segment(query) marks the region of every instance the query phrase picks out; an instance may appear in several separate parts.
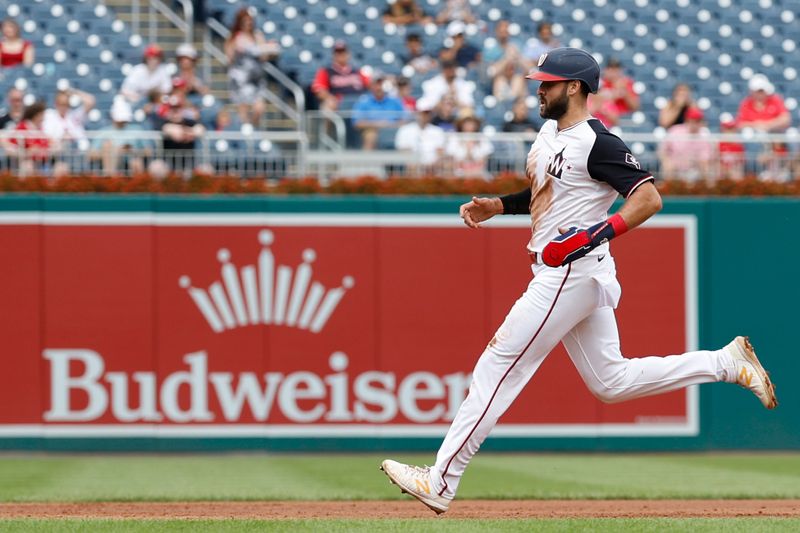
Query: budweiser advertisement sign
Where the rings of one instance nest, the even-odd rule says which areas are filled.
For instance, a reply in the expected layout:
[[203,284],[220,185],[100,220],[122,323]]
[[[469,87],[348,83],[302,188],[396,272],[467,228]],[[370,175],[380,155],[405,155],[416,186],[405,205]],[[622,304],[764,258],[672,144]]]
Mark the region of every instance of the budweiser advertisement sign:
[[[525,217],[507,217],[477,231],[464,228],[456,216],[412,215],[253,215],[84,213],[4,213],[0,243],[6,254],[0,266],[0,330],[4,339],[0,383],[0,436],[321,436],[442,436],[468,391],[472,367],[515,299],[524,291],[532,273],[525,250],[529,229]],[[613,245],[624,293],[618,315],[623,352],[630,356],[680,353],[696,346],[695,224],[691,216],[661,216]],[[608,406],[592,398],[560,345],[548,358],[493,434],[501,436],[545,436],[695,435],[699,431],[698,398],[694,389]]]

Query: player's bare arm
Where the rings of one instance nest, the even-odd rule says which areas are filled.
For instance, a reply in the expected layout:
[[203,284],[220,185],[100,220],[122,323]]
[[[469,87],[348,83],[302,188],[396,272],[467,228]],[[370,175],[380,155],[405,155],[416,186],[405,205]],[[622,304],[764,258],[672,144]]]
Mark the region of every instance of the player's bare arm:
[[660,211],[662,207],[662,202],[660,194],[652,182],[646,182],[639,186],[627,199],[617,213],[624,221],[628,230],[635,228]]
[[660,195],[652,182],[644,182],[633,191],[619,211],[608,219],[587,229],[582,229],[575,227],[560,230],[562,234],[549,243],[543,251],[542,256],[544,263],[550,266],[556,267],[565,265],[588,254],[591,250],[641,224],[661,209],[662,204]]
[[485,198],[473,197],[471,201],[460,205],[459,213],[465,224],[471,228],[480,228],[480,223],[489,219],[498,214],[503,214],[503,205],[500,198]]

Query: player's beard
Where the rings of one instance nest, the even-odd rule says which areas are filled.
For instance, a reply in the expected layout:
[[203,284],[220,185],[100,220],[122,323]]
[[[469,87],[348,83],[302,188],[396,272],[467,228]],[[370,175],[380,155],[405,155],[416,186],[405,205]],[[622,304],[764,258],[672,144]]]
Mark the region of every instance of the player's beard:
[[557,120],[566,114],[567,110],[568,110],[569,100],[567,93],[566,86],[565,86],[560,96],[555,99],[552,99],[541,108],[540,116],[545,119],[550,119]]

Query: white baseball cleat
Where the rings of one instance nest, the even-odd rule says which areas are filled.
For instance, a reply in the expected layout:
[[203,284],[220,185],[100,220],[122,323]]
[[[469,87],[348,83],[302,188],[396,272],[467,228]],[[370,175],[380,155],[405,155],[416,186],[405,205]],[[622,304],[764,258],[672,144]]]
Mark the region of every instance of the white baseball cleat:
[[389,477],[390,482],[400,487],[401,491],[414,497],[438,514],[447,512],[451,500],[436,494],[431,481],[430,467],[420,467],[401,463],[391,460],[383,460],[380,469]]
[[771,381],[768,374],[759,361],[748,337],[738,336],[725,347],[734,362],[734,373],[735,383],[753,392],[767,409],[774,409],[778,404],[775,392],[775,386]]

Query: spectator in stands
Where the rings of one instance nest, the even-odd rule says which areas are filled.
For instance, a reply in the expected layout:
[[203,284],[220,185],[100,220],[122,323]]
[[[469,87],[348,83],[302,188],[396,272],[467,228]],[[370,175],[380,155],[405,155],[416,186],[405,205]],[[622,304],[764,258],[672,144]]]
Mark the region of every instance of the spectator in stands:
[[[785,131],[791,123],[791,116],[784,103],[782,97],[775,93],[774,87],[766,76],[762,74],[755,74],[748,82],[749,95],[741,101],[737,115],[737,122],[740,128],[750,128],[757,131],[768,133],[780,133]],[[759,178],[767,180],[785,180],[789,173],[788,164],[789,156],[787,146],[783,143],[768,143],[763,146],[763,150],[757,157],[758,163],[762,166],[759,170]]]
[[537,30],[537,37],[529,39],[523,51],[523,55],[531,67],[536,68],[539,60],[542,55],[553,49],[561,46],[560,42],[554,36],[552,28],[552,23],[545,21],[538,23]]
[[524,98],[515,101],[512,110],[513,115],[511,120],[505,122],[503,129],[504,132],[513,132],[517,133],[521,132],[530,133],[538,132],[540,125],[531,119],[529,109]]
[[[458,117],[458,107],[452,95],[447,94],[443,97],[435,108],[434,111],[434,116],[432,120],[432,124],[436,125],[446,132],[455,131]],[[471,110],[471,108],[465,108],[463,109]]]
[[205,95],[209,93],[209,89],[206,84],[196,73],[196,65],[198,57],[198,52],[191,44],[183,43],[177,47],[176,52],[177,72],[173,79],[177,78],[185,81],[187,89],[187,94],[191,96],[198,95]]
[[68,172],[68,167],[62,163],[53,161],[54,152],[52,144],[42,129],[46,107],[44,102],[38,101],[25,108],[21,120],[14,130],[21,133],[19,138],[11,137],[5,140],[5,147],[8,153],[18,157],[20,174],[24,176],[36,172],[47,173],[51,171],[54,177],[60,177]]
[[422,85],[423,94],[422,98],[430,102],[432,106],[436,106],[445,95],[451,95],[459,108],[464,107],[474,107],[474,98],[475,84],[467,81],[462,77],[457,74],[457,64],[453,61],[443,61],[441,67],[441,73],[438,75],[426,81]]
[[658,120],[659,126],[667,129],[676,124],[681,124],[685,122],[685,114],[688,108],[695,106],[691,89],[687,83],[679,83],[674,87],[671,98],[667,104],[660,110]]
[[774,92],[774,87],[765,75],[761,74],[753,75],[748,84],[750,94],[741,101],[736,119],[741,128],[750,128],[765,132],[783,132],[788,128],[791,122],[791,117],[781,97]]
[[487,66],[487,73],[489,77],[493,78],[504,70],[507,63],[514,63],[520,66],[524,62],[519,45],[511,39],[509,28],[510,24],[508,20],[499,20],[495,27],[495,35],[494,39],[487,39],[483,49],[482,56],[484,62]]
[[[91,94],[73,88],[57,92],[54,98],[54,108],[46,110],[44,117],[43,130],[48,137],[56,143],[86,140],[85,124],[89,111],[94,108],[95,98]],[[73,95],[80,99],[80,105],[72,110],[70,102]]]
[[414,33],[409,33],[405,38],[406,53],[401,58],[404,64],[412,67],[416,74],[424,74],[438,67],[438,61],[433,57],[425,52],[420,34]]
[[472,11],[467,0],[446,0],[445,7],[436,15],[436,24],[443,25],[455,21],[459,21],[465,24],[473,24],[479,21]]
[[466,178],[488,178],[487,165],[488,159],[494,149],[492,144],[485,136],[479,135],[482,122],[471,112],[463,112],[456,124],[456,131],[462,135],[451,135],[446,146],[445,153],[452,158],[454,176]]
[[791,168],[792,164],[791,155],[788,145],[782,142],[774,142],[765,146],[763,151],[757,156],[757,161],[761,167],[758,174],[759,179],[765,181],[788,181],[792,179]]
[[426,24],[432,21],[431,17],[427,16],[422,8],[417,4],[416,0],[396,0],[387,5],[383,15],[383,23],[386,24],[392,23],[398,25]]
[[13,87],[8,90],[6,98],[8,106],[0,110],[0,129],[14,129],[21,120],[25,109],[24,100],[24,92]]
[[150,150],[147,142],[142,138],[124,134],[130,132],[134,134],[143,132],[139,126],[132,124],[133,113],[130,105],[123,97],[116,97],[110,110],[111,126],[98,131],[93,143],[89,158],[100,161],[103,175],[115,175],[120,172],[127,174],[139,174],[145,171],[144,160]]
[[344,95],[358,95],[365,92],[369,84],[369,79],[364,73],[350,63],[351,56],[347,44],[342,40],[334,42],[332,62],[330,66],[320,68],[317,73],[312,84],[312,89],[320,103],[320,109],[331,111],[337,110]]
[[667,136],[661,143],[659,147],[659,153],[661,164],[661,176],[666,179],[679,179],[691,181],[697,181],[702,179],[711,180],[716,176],[713,170],[717,155],[717,146],[710,138],[709,130],[705,127],[703,111],[696,107],[690,107],[685,114],[685,123],[672,126],[667,132]]
[[[741,142],[723,140],[719,142],[718,146],[719,160],[719,175],[721,179],[730,179],[736,180],[744,178],[745,156],[745,147]],[[735,134],[739,133],[738,125],[730,114],[724,114],[720,119],[720,132],[723,134]]]
[[181,78],[175,78],[172,83],[172,90],[170,94],[164,101],[157,112],[162,115],[171,111],[173,112],[177,110],[184,117],[196,121],[200,121],[200,112],[196,105],[188,98],[189,90],[188,84]]
[[230,99],[236,105],[242,123],[258,125],[266,109],[265,95],[267,80],[262,63],[269,61],[276,61],[280,51],[280,46],[277,41],[272,40],[268,41],[260,31],[256,29],[253,16],[248,8],[242,8],[237,13],[224,46],[224,50],[229,62],[228,74],[230,85]]
[[221,132],[241,131],[241,125],[236,122],[233,117],[227,109],[223,107],[218,112],[214,121],[214,131]]
[[34,45],[29,41],[22,39],[19,25],[11,18],[3,20],[1,29],[3,38],[0,41],[0,66],[5,67],[12,67],[20,65],[31,67],[35,60],[35,54]]
[[186,95],[185,86],[177,79],[177,83],[169,97],[166,103],[161,106],[158,112],[158,121],[155,129],[162,131],[165,155],[173,170],[191,171],[194,165],[194,150],[196,146],[196,141],[204,135],[205,129],[200,122],[200,113],[189,101]]
[[416,110],[416,103],[417,99],[413,96],[411,83],[409,79],[405,77],[400,77],[396,79],[398,97],[401,101],[405,110],[408,112],[412,112]]
[[634,81],[624,74],[621,63],[612,57],[607,63],[602,75],[598,93],[590,96],[588,104],[590,113],[597,118],[608,128],[618,125],[620,119],[638,109],[640,105],[640,99],[634,88]]
[[152,90],[147,95],[147,100],[141,108],[145,115],[145,122],[153,129],[158,129],[158,125],[160,124],[160,118],[158,117],[158,113],[161,107],[168,99],[168,95],[164,94],[159,90]]
[[163,61],[163,51],[157,44],[151,44],[145,48],[143,56],[143,63],[134,66],[124,80],[120,92],[128,101],[134,104],[138,103],[152,91],[157,90],[165,94],[169,92],[172,84],[170,68]]
[[433,107],[432,103],[421,98],[417,103],[417,120],[404,125],[399,128],[395,138],[395,149],[413,152],[418,163],[407,169],[410,174],[421,174],[432,171],[434,166],[440,161],[445,145],[445,134],[443,130],[431,123]]
[[401,124],[405,115],[403,104],[399,98],[386,94],[384,87],[387,78],[381,74],[376,74],[370,82],[370,92],[361,96],[353,107],[352,121],[355,128],[361,133],[362,149],[367,150],[373,150],[378,147],[379,135],[380,131],[384,129],[395,128]]
[[523,75],[519,70],[518,63],[509,61],[504,63],[503,70],[494,77],[492,93],[499,103],[510,101],[518,100],[526,97],[528,93],[526,80]]
[[476,47],[466,41],[465,33],[466,27],[464,23],[460,21],[452,21],[447,28],[447,35],[452,44],[443,48],[440,52],[440,59],[442,63],[449,62],[454,62],[459,66],[466,68],[470,68],[477,67],[481,60],[481,51]]

